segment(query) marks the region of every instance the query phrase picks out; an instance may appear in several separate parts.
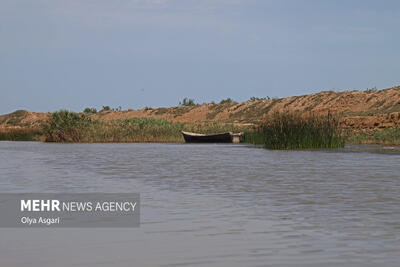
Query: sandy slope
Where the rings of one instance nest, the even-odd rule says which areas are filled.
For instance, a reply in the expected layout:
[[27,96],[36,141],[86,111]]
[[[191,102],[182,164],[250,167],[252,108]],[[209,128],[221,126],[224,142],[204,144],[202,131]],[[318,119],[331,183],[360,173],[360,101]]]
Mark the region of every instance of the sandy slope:
[[[94,118],[99,118],[107,120],[140,117],[164,118],[172,121],[187,122],[216,121],[222,121],[240,123],[256,123],[261,121],[270,114],[277,112],[295,111],[317,113],[333,113],[340,114],[342,118],[341,120],[343,127],[354,129],[373,129],[400,126],[400,86],[374,92],[354,91],[335,92],[331,91],[325,91],[320,93],[269,100],[261,100],[238,103],[216,104],[207,104],[190,107],[178,107],[132,110],[116,111],[103,111],[90,116]],[[37,113],[25,111],[16,111],[16,112],[0,116],[0,128],[17,128],[36,127],[40,125],[41,121],[47,121],[50,115],[46,113]]]

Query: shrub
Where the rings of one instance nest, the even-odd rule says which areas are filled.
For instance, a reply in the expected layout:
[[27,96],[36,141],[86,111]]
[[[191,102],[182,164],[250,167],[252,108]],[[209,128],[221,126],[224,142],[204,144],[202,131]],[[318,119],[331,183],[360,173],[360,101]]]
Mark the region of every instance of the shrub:
[[364,92],[369,93],[377,92],[377,88],[375,87],[371,88],[367,88],[365,91],[364,89]]
[[93,114],[97,113],[97,109],[96,108],[92,108],[86,107],[88,108],[85,108],[83,112],[89,114]]
[[221,100],[219,104],[232,104],[237,103],[235,101],[230,98],[226,98],[226,99]]
[[180,103],[179,101],[179,105],[182,106],[195,106],[196,104],[194,100],[195,99],[190,99],[185,97]]
[[50,123],[43,125],[43,131],[46,137],[46,141],[63,142],[77,142],[81,141],[84,130],[90,126],[91,119],[85,115],[72,112],[65,110],[60,110],[60,111],[52,113]]
[[262,98],[256,97],[252,96],[254,97],[250,97],[249,101],[254,102],[254,101],[267,100],[267,98],[266,97]]

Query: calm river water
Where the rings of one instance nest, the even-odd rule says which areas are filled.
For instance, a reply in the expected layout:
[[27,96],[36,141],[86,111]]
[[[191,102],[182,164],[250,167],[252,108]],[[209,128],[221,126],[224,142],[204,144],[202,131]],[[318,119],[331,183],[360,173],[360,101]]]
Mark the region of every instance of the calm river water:
[[14,229],[0,228],[0,266],[221,266],[400,266],[400,147],[349,146],[340,150],[320,151],[273,151],[242,145],[138,144],[55,144],[28,142],[0,142],[0,192],[137,192],[141,194],[141,224],[139,228],[119,229]]

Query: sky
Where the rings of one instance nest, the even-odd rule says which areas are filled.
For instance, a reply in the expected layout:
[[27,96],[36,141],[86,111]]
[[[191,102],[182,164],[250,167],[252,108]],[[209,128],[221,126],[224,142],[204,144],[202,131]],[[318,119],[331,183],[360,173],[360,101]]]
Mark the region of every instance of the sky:
[[327,90],[361,90],[374,87],[381,89],[400,85],[400,1],[336,0],[150,0],[0,0],[0,114],[22,109],[39,112],[50,112],[62,109],[81,111],[88,106],[100,109],[105,105],[127,109],[175,106],[185,97],[193,98],[198,103],[216,101],[229,97],[237,101],[245,101],[252,97],[281,97],[306,94]]

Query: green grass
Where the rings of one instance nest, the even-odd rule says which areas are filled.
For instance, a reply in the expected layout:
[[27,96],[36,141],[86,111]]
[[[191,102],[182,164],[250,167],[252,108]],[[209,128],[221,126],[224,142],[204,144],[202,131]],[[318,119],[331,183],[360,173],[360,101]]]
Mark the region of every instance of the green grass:
[[216,133],[229,131],[238,132],[244,130],[231,124],[214,122],[198,124],[173,122],[164,119],[146,118],[136,118],[113,120],[91,119],[85,115],[63,110],[58,112],[53,113],[50,122],[43,127],[45,141],[50,142],[184,142],[183,138],[181,134],[181,130],[204,133]]
[[22,128],[18,129],[12,129],[4,130],[0,131],[0,141],[38,141],[42,135],[43,133],[41,129],[27,128]]
[[337,118],[330,115],[323,116],[309,115],[305,116],[295,113],[290,113],[280,114],[276,113],[271,116],[261,125],[252,131],[247,131],[244,136],[244,142],[255,144],[260,144],[269,149],[307,149],[330,148],[334,148],[343,147],[345,139],[339,127]]
[[400,130],[399,126],[394,128],[387,128],[380,130],[375,130],[370,132],[362,131],[353,134],[348,137],[347,141],[348,143],[357,144],[381,144],[396,145],[400,145]]
[[208,134],[224,132],[245,132],[244,142],[255,144],[260,144],[270,149],[298,149],[331,148],[342,147],[345,142],[356,144],[385,144],[400,145],[400,127],[370,131],[361,131],[344,136],[338,125],[338,119],[330,115],[323,116],[309,115],[300,115],[300,113],[282,114],[276,113],[268,117],[263,124],[256,128],[251,130],[245,127],[236,126],[232,123],[213,122],[193,123],[172,122],[165,119],[145,118],[135,118],[115,120],[92,119],[85,114],[62,110],[51,114],[51,121],[42,124],[42,128],[21,128],[3,129],[0,133],[0,140],[21,141],[33,141],[44,140],[48,142],[184,142],[181,130]]

